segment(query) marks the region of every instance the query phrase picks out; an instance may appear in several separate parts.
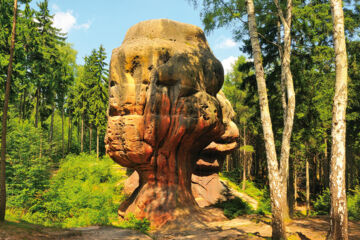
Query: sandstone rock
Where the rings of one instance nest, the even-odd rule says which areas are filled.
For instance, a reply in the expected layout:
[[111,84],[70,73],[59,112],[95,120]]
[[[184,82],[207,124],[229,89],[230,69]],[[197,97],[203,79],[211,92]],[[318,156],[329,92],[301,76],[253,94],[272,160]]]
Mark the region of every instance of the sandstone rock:
[[232,112],[224,95],[219,92],[224,80],[222,64],[212,54],[202,30],[195,26],[164,19],[140,22],[129,29],[121,46],[113,51],[110,66],[110,92],[108,125],[105,140],[107,152],[112,159],[123,166],[134,169],[139,175],[139,185],[128,199],[119,207],[119,214],[124,215],[132,211],[138,218],[147,217],[154,226],[160,226],[180,216],[194,216],[201,213],[192,193],[191,188],[192,173],[207,176],[219,171],[225,155],[237,146],[238,130],[231,120]]

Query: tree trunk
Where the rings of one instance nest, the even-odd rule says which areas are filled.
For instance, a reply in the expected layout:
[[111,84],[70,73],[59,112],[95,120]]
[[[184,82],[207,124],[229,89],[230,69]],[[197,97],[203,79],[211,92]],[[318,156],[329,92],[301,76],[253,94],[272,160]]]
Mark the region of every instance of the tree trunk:
[[51,122],[50,125],[50,134],[49,138],[50,148],[50,152],[52,155],[52,149],[53,145],[52,147],[53,135],[54,122],[55,108],[55,103],[53,103],[52,108]]
[[330,187],[329,186],[329,167],[328,152],[327,137],[325,137],[324,142],[325,146],[324,153],[324,160],[323,164],[324,168],[324,188]]
[[[291,55],[291,29],[292,7],[292,0],[287,0],[287,9],[286,16],[284,16],[283,12],[278,1],[279,0],[274,0],[275,4],[277,7],[279,16],[283,26],[284,36],[284,45],[281,57],[281,69],[282,81],[285,81],[286,93],[281,94],[287,96],[287,103],[282,105],[287,108],[284,111],[284,127],[282,139],[280,162],[280,169],[282,177],[283,190],[287,195],[287,188],[289,181],[289,166],[290,144],[293,125],[294,120],[295,104],[295,93],[293,83],[293,79],[290,67]],[[284,217],[287,218],[289,217],[289,213],[288,204],[285,200],[284,211]],[[284,90],[282,86],[283,92]]]
[[81,117],[81,152],[83,152],[84,142],[84,123],[83,114]]
[[97,141],[96,150],[97,156],[97,160],[99,160],[99,129],[97,126],[97,138],[96,143]]
[[227,155],[226,158],[226,171],[229,172],[229,161],[230,155]]
[[42,134],[40,131],[40,140],[39,153],[39,158],[42,158]]
[[7,117],[8,105],[10,94],[12,67],[14,53],[15,43],[16,27],[17,5],[17,0],[14,0],[13,21],[11,38],[10,53],[8,69],[7,76],[5,93],[3,110],[2,127],[1,149],[0,178],[0,222],[3,222],[5,220],[6,202],[6,168],[5,170],[6,164],[6,144],[7,122]]
[[345,156],[346,150],[345,144],[346,136],[346,123],[347,91],[347,80],[348,76],[347,69],[347,58],[345,38],[344,27],[344,18],[341,0],[330,0],[333,23],[333,38],[335,55],[336,77],[332,121],[332,144],[331,153],[330,176],[331,208],[330,214],[331,218],[329,239],[337,240],[348,239],[348,218],[346,197],[345,184],[345,180],[346,160]]
[[64,132],[64,106],[62,106],[62,158],[66,157],[65,156],[65,147]]
[[24,91],[23,102],[22,107],[23,105],[22,112],[22,119],[25,119],[26,117],[26,100],[27,90],[25,87]]
[[310,160],[306,159],[306,212],[307,216],[309,216],[310,206],[310,181],[309,177],[310,179],[309,172],[309,161]]
[[71,148],[72,132],[72,122],[71,111],[69,114],[69,119],[68,126],[69,124],[68,133],[68,140],[67,149],[68,153],[70,152]]
[[89,130],[89,152],[91,155],[92,145],[92,128],[90,125]]
[[35,128],[38,128],[39,111],[39,107],[40,95],[40,89],[38,86],[36,93],[36,100],[35,115]]
[[242,190],[244,191],[246,187],[246,168],[247,170],[246,165],[246,152],[245,148],[246,144],[246,129],[244,125],[243,134],[244,134],[243,141],[243,147],[244,145],[243,154],[243,177]]
[[293,217],[294,215],[294,210],[295,200],[294,196],[295,186],[294,188],[295,175],[294,177],[295,172],[294,167],[295,169],[294,163],[294,159],[292,158],[289,163],[289,172],[290,170],[289,177],[288,193],[287,191],[288,200],[289,212],[290,217]]
[[255,17],[254,6],[253,0],[247,0],[247,7],[249,30],[250,37],[255,68],[255,71],[258,89],[261,118],[265,143],[266,152],[268,168],[268,175],[269,181],[272,212],[272,239],[286,239],[286,232],[285,228],[283,207],[286,200],[286,190],[284,193],[283,184],[283,180],[278,168],[278,164],[275,147],[273,132],[269,109],[266,85],[262,61],[261,50],[259,42]]
[[294,208],[296,211],[297,205],[297,200],[298,196],[297,189],[297,175],[296,168],[294,168]]

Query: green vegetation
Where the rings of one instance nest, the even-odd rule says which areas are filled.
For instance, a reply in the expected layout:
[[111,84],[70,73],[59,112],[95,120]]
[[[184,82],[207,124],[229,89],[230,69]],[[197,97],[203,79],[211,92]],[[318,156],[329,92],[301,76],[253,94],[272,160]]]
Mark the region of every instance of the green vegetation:
[[[349,219],[354,220],[360,220],[360,188],[358,185],[354,190],[350,190],[350,191],[347,196],[348,213]],[[330,211],[330,193],[329,189],[326,189],[320,196],[319,194],[317,198],[314,202],[314,207],[315,215],[328,215]]]
[[[257,187],[255,183],[250,181],[246,181],[246,189],[243,191],[241,187],[243,182],[237,183],[236,179],[239,179],[238,174],[239,171],[233,170],[235,171],[227,172],[223,172],[220,174],[220,178],[224,181],[231,187],[236,190],[240,192],[244,192],[245,193],[256,200],[258,203],[258,209],[252,213],[255,213],[263,215],[270,215],[271,213],[271,205],[269,193],[269,190],[266,188],[261,189]],[[239,203],[240,209],[244,208],[241,203],[240,205]],[[232,202],[228,203],[231,204]]]
[[[126,178],[125,171],[118,168],[120,167],[107,157],[97,160],[95,155],[82,154],[80,155],[68,155],[65,159],[61,161],[59,169],[54,172],[47,189],[45,185],[43,191],[38,191],[36,197],[32,198],[27,201],[22,199],[23,206],[28,206],[28,208],[22,208],[18,203],[18,198],[9,198],[9,205],[15,208],[9,211],[11,215],[18,214],[20,210],[23,214],[18,217],[31,223],[39,224],[47,226],[74,227],[96,225],[108,225],[117,219],[116,211],[120,201],[125,197],[121,191],[123,187],[120,181]],[[33,179],[35,183],[39,179]]]
[[253,211],[250,205],[241,199],[237,197],[233,198],[226,201],[220,202],[215,204],[214,206],[219,208],[223,209],[224,213],[224,214],[227,218],[232,219],[245,214],[249,214],[253,213]]

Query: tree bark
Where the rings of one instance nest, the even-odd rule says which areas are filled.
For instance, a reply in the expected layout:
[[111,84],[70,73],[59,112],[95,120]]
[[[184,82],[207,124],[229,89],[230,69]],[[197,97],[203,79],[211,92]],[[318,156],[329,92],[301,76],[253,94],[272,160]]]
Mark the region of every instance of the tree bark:
[[97,160],[99,160],[99,129],[97,126],[97,133],[96,146]]
[[[287,195],[287,188],[289,181],[289,166],[290,144],[293,125],[294,120],[295,104],[295,94],[292,75],[290,67],[291,57],[291,30],[292,8],[292,0],[287,0],[287,11],[285,17],[278,0],[274,0],[275,5],[277,6],[278,12],[279,17],[283,26],[284,36],[284,45],[281,57],[281,75],[283,96],[287,96],[287,101],[285,105],[283,103],[284,110],[284,127],[282,139],[280,162],[280,169],[282,177],[283,190]],[[288,204],[286,200],[284,203],[285,212],[284,210],[285,218],[289,218],[289,213]],[[285,81],[286,93],[285,92],[283,81]]]
[[310,181],[309,177],[310,179],[309,172],[309,161],[310,160],[306,159],[306,212],[307,216],[309,216],[310,206]]
[[92,128],[90,125],[89,130],[89,152],[91,155],[92,145]]
[[297,189],[297,175],[296,168],[294,168],[294,210],[296,210],[297,206],[297,200],[298,196]]
[[258,89],[261,119],[265,143],[266,152],[269,176],[270,193],[272,210],[272,239],[286,239],[286,232],[285,228],[283,207],[286,200],[286,190],[284,193],[283,184],[283,180],[278,168],[278,164],[275,147],[273,132],[269,109],[266,85],[262,61],[261,50],[259,42],[255,17],[254,6],[253,0],[247,0],[247,7],[249,30],[250,37],[254,61],[257,84]]
[[64,131],[64,106],[62,106],[62,156],[64,159],[65,155],[65,146]]
[[336,73],[335,91],[333,107],[332,124],[332,144],[331,153],[330,176],[331,207],[330,214],[331,218],[330,223],[330,230],[329,239],[337,240],[348,239],[348,221],[346,195],[345,187],[346,153],[345,141],[346,139],[346,123],[347,91],[347,80],[348,76],[347,69],[348,68],[344,28],[344,18],[341,0],[330,0],[333,24],[333,40],[334,44]]
[[12,67],[14,53],[15,43],[16,28],[17,6],[17,0],[14,0],[13,21],[11,38],[10,53],[8,69],[7,76],[5,93],[3,110],[2,127],[1,149],[0,178],[0,222],[3,222],[5,220],[6,202],[6,145],[7,123],[7,117],[8,105],[10,94]]
[[84,123],[83,114],[81,117],[81,152],[83,152],[84,142]]
[[35,128],[38,128],[39,111],[39,107],[40,95],[40,89],[38,86],[36,93],[36,100],[35,115]]
[[70,152],[71,148],[72,132],[72,122],[71,111],[69,114],[69,120],[68,125],[69,123],[68,134],[68,142],[67,151]]
[[324,170],[324,188],[330,187],[329,186],[329,165],[328,154],[328,150],[327,137],[325,137],[324,142],[325,146],[324,153],[324,164],[323,162]]
[[244,125],[243,132],[244,136],[243,139],[243,143],[244,147],[243,152],[243,177],[242,190],[244,191],[246,187],[246,168],[247,170],[246,165],[246,152],[245,148],[246,144],[246,129]]
[[51,120],[50,127],[50,134],[49,138],[50,148],[50,152],[52,155],[52,149],[53,133],[54,123],[53,125],[54,121],[55,109],[55,103],[53,103],[52,110]]

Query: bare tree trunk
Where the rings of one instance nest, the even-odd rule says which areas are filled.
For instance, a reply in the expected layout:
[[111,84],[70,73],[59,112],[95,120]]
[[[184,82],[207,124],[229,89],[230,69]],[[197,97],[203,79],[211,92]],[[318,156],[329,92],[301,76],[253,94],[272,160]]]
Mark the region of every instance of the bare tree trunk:
[[97,142],[96,140],[97,143],[96,148],[97,156],[97,160],[99,160],[99,129],[97,126]]
[[341,0],[330,0],[333,23],[333,36],[335,56],[336,74],[335,91],[333,107],[332,124],[332,144],[331,153],[330,176],[331,208],[330,214],[331,218],[329,239],[336,240],[348,239],[348,218],[346,196],[345,185],[346,155],[345,139],[346,141],[346,123],[347,91],[347,80],[348,76],[347,69],[348,68],[344,28],[344,18]]
[[289,182],[287,195],[288,197],[289,214],[291,218],[292,217],[294,216],[294,207],[295,203],[294,192],[295,189],[294,184],[295,178],[294,174],[295,172],[294,168],[295,168],[294,164],[294,160],[292,157],[289,162],[289,172],[290,170],[289,177]]
[[243,132],[244,135],[243,140],[243,147],[244,145],[243,154],[243,177],[242,190],[244,191],[246,187],[246,168],[247,170],[246,165],[246,152],[245,148],[246,144],[246,128],[244,125]]
[[229,172],[229,161],[230,155],[227,155],[226,158],[226,171]]
[[35,114],[35,128],[38,128],[39,111],[40,93],[40,89],[38,86],[36,93],[36,99]]
[[40,140],[39,153],[39,158],[42,158],[42,134],[40,131]]
[[83,114],[81,117],[81,152],[83,152],[84,142],[84,123]]
[[53,143],[52,145],[53,137],[53,133],[54,123],[55,107],[55,103],[53,103],[52,108],[51,120],[50,127],[50,134],[49,138],[50,148],[50,152],[52,155],[52,151]]
[[25,113],[26,107],[25,109],[26,99],[26,94],[27,92],[25,87],[22,97],[21,102],[21,113],[20,117],[22,120],[25,119]]
[[3,222],[5,220],[6,202],[6,168],[5,170],[6,164],[6,145],[7,123],[7,117],[8,105],[10,94],[12,67],[14,53],[15,43],[16,27],[17,5],[17,0],[14,0],[13,21],[11,38],[10,53],[8,69],[7,76],[5,94],[3,110],[2,127],[1,149],[0,178],[0,222]]
[[66,157],[65,156],[65,147],[64,132],[64,106],[62,106],[62,158]]
[[[287,0],[287,8],[286,16],[284,16],[283,12],[278,1],[279,0],[274,0],[275,5],[277,6],[278,12],[281,22],[283,26],[284,36],[284,45],[283,50],[281,55],[280,53],[281,61],[281,77],[283,83],[284,80],[287,92],[281,94],[287,96],[287,103],[282,105],[287,108],[284,111],[284,127],[282,139],[280,162],[280,169],[282,177],[283,183],[283,189],[287,195],[287,188],[289,180],[289,166],[290,144],[293,125],[295,108],[295,93],[293,83],[293,79],[290,67],[291,55],[291,30],[292,8],[292,0]],[[284,217],[287,218],[289,217],[289,213],[288,204],[285,200],[284,211]],[[282,89],[284,92],[283,86],[284,84],[282,83]]]
[[310,208],[310,181],[309,177],[310,179],[309,172],[309,161],[306,157],[306,212],[307,216],[309,216]]
[[324,153],[324,164],[323,162],[324,168],[324,188],[330,187],[329,186],[329,167],[328,152],[327,137],[325,137],[324,142],[325,146]]
[[284,193],[283,184],[283,180],[278,168],[278,164],[275,147],[273,132],[269,109],[266,85],[264,74],[263,64],[262,63],[261,50],[259,42],[255,17],[254,6],[253,0],[247,0],[247,7],[249,30],[255,69],[259,98],[260,109],[266,152],[269,175],[268,173],[272,211],[272,239],[286,239],[286,234],[283,209],[286,198],[286,190]]
[[89,152],[91,155],[92,145],[92,128],[90,125],[89,130]]
[[295,167],[294,170],[294,208],[296,211],[297,205],[297,200],[298,196],[297,189],[297,172]]
[[70,152],[71,148],[72,132],[72,122],[71,111],[69,114],[69,119],[68,126],[69,124],[68,133],[68,138],[67,151]]

